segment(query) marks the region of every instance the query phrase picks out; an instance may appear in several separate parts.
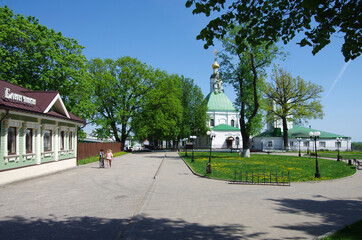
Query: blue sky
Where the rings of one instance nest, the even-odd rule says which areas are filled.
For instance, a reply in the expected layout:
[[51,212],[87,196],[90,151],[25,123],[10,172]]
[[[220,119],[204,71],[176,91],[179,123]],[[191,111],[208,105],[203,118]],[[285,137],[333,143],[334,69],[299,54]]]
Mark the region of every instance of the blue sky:
[[[100,1],[84,0],[0,0],[0,6],[8,5],[10,9],[25,16],[31,15],[37,18],[41,24],[60,32],[65,36],[73,38],[86,48],[82,51],[88,59],[97,57],[114,59],[124,56],[130,56],[138,59],[153,67],[172,73],[176,73],[194,79],[205,95],[209,93],[209,78],[212,72],[211,66],[214,58],[213,49],[222,50],[221,46],[218,42],[214,47],[204,50],[202,41],[196,39],[197,34],[211,20],[201,15],[193,15],[192,10],[184,7],[185,0],[104,0]],[[340,51],[342,40],[339,36],[333,36],[331,44],[315,56],[311,55],[311,49],[306,47],[302,48],[296,45],[294,41],[284,46],[284,50],[289,52],[289,57],[284,61],[276,61],[279,65],[291,73],[294,77],[299,76],[306,80],[323,86],[324,90],[322,100],[325,116],[323,120],[311,120],[306,126],[325,131],[350,136],[353,141],[362,141],[362,56],[346,64]],[[225,92],[233,102],[235,96],[230,86],[224,86]]]

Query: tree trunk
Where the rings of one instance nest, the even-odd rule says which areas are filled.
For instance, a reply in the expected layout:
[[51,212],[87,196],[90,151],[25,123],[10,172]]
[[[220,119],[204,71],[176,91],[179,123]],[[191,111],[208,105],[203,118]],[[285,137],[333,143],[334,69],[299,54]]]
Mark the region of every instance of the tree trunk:
[[283,131],[283,135],[284,149],[288,151],[289,150],[288,137],[288,131],[287,120],[284,116],[282,119]]

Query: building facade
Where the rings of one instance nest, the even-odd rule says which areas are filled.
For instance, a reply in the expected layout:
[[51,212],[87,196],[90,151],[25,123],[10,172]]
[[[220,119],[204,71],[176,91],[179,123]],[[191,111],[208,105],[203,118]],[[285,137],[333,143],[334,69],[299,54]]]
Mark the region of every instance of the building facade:
[[[215,137],[212,141],[212,148],[219,149],[235,148],[240,147],[241,140],[241,136],[239,127],[239,123],[240,117],[234,106],[228,97],[223,90],[222,80],[219,75],[219,65],[216,60],[216,55],[215,57],[215,61],[212,66],[213,72],[210,78],[210,92],[205,99],[207,104],[209,119],[208,125],[213,133],[215,133]],[[210,148],[210,139],[207,135],[199,138],[197,142],[197,146],[204,148]]]
[[2,93],[0,100],[0,122],[1,131],[0,142],[0,184],[3,184],[24,179],[38,176],[66,169],[77,165],[77,126],[86,124],[84,120],[68,112],[58,92],[54,91],[34,91],[0,80],[0,90]]

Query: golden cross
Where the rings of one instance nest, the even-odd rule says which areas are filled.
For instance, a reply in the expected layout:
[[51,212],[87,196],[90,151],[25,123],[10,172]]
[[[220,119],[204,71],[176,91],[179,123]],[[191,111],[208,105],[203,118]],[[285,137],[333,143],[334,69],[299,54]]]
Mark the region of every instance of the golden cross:
[[215,62],[217,59],[217,55],[218,51],[216,49],[213,51],[215,55]]

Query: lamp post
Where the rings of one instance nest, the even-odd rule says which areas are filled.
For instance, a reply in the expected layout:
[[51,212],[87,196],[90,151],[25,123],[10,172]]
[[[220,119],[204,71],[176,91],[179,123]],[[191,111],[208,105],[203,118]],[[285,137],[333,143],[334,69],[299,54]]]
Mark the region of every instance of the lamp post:
[[194,136],[190,136],[191,141],[193,142],[192,149],[192,157],[191,162],[194,162],[194,149],[195,139],[198,137]]
[[187,140],[189,139],[185,138],[183,139],[185,146],[186,152],[185,156],[187,157],[188,156],[187,153]]
[[337,161],[340,161],[340,146],[343,139],[343,138],[336,137],[338,138],[336,138],[338,151]]
[[307,141],[307,154],[309,154],[309,149],[310,139],[305,140]]
[[236,137],[237,150],[238,152],[239,146],[239,137]]
[[206,171],[207,173],[211,173],[211,160],[212,144],[213,137],[214,139],[216,135],[214,132],[208,131],[207,130],[207,134],[210,138],[210,149],[209,162],[207,164]]
[[297,138],[297,139],[299,143],[299,155],[297,156],[301,157],[301,152],[300,145],[302,138]]
[[316,163],[316,169],[315,178],[320,178],[319,168],[318,163],[317,146],[317,139],[319,138],[320,134],[320,132],[310,132],[309,135],[312,140],[313,138],[315,143],[315,147]]

